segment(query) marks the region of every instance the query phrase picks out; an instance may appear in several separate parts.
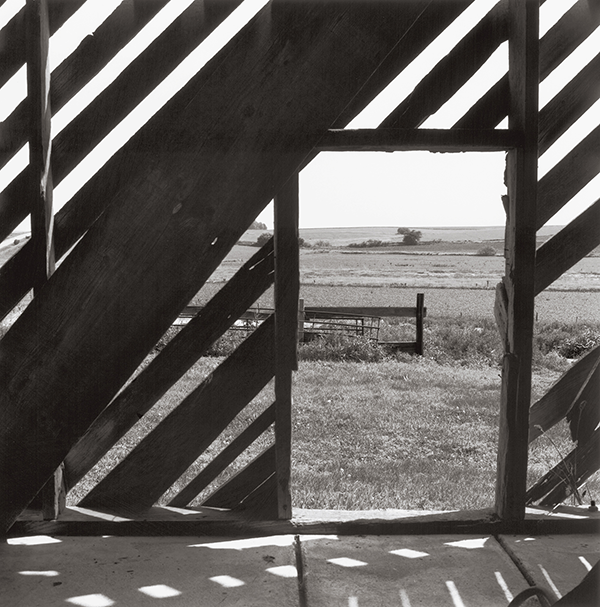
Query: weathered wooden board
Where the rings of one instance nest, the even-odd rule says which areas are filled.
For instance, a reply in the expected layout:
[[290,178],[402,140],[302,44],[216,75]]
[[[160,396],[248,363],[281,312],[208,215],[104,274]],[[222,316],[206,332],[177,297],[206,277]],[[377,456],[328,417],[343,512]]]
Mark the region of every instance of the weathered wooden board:
[[[263,208],[301,164],[322,133],[330,127],[368,80],[372,87],[380,61],[396,48],[401,55],[402,39],[427,4],[423,1],[397,3],[290,3],[274,0],[194,78],[160,114],[178,125],[190,124],[191,137],[197,137],[197,151],[181,155],[156,151],[144,161],[144,176],[123,174],[120,191],[53,276],[44,292],[29,306],[0,343],[0,379],[7,388],[0,396],[0,484],[13,487],[9,495],[2,495],[0,529],[8,527],[113,396]],[[312,144],[295,140],[310,125],[315,134]],[[128,149],[135,151],[142,137],[133,139]],[[133,155],[121,160],[129,167],[136,162]]]
[[[119,76],[106,90],[83,110],[54,140],[53,172],[56,185],[134,108],[218,25],[239,2],[227,0],[213,19],[199,18],[199,7],[196,2],[191,6],[125,70]],[[123,14],[119,13],[95,35],[86,39],[82,53],[72,56],[71,61],[66,60],[63,75],[59,75],[52,89],[65,92],[58,97],[62,100],[76,91],[69,79],[80,82],[95,75],[102,65],[128,38],[132,38],[153,13],[147,9],[143,10],[139,19],[133,19],[133,4],[131,0],[127,5],[122,5]],[[0,196],[0,240],[22,220],[17,203],[25,186],[26,177],[23,171]],[[164,0],[149,3],[149,7],[160,9]],[[15,122],[17,128],[21,121],[17,115]]]
[[505,246],[506,267],[503,282],[506,289],[507,319],[507,333],[503,340],[508,347],[504,361],[500,409],[500,423],[496,488],[496,511],[503,520],[523,520],[525,513],[525,501],[528,443],[527,437],[531,391],[531,366],[534,312],[534,293],[533,289],[536,241],[535,225],[537,193],[538,91],[539,57],[538,31],[539,17],[539,0],[511,0],[509,28],[509,84],[511,92],[511,102],[508,128],[523,131],[523,146],[508,153],[506,176],[508,195]]
[[571,151],[559,162],[540,180],[539,189],[536,229],[540,228],[576,194],[600,172],[600,125],[593,130]]
[[563,274],[593,250],[600,244],[600,200],[598,200],[545,243],[536,251],[535,284],[535,294],[537,295],[549,286]]
[[506,22],[506,0],[497,5],[469,32],[457,44],[420,82],[410,96],[399,105],[379,126],[385,128],[419,127],[430,115],[432,115],[463,86],[487,60],[498,47],[508,36]]
[[220,434],[235,417],[264,387],[274,377],[275,367],[273,340],[274,336],[274,322],[269,318],[252,334],[209,376],[175,409],[152,431],[80,502],[80,506],[127,513],[143,511],[151,507]]
[[275,470],[275,446],[271,445],[252,460],[243,468],[233,476],[221,487],[208,497],[201,505],[204,506],[233,509],[241,503],[243,499],[247,496],[272,475]]
[[[359,316],[390,317],[404,317],[415,318],[417,315],[417,307],[323,307],[314,307],[310,306],[305,308],[306,319],[319,318],[321,314],[343,314]],[[426,308],[423,308],[423,313],[426,317]]]
[[277,476],[274,471],[270,476],[246,497],[242,501],[233,511],[239,513],[244,519],[265,520],[278,520],[277,497]]
[[298,320],[300,281],[299,258],[299,174],[295,173],[278,192],[274,200],[274,225],[275,271],[274,293],[275,309],[275,350],[276,364],[275,387],[275,405],[276,411],[275,434],[276,469],[277,490],[276,494],[278,517],[284,519],[292,518],[292,509],[290,484],[291,472],[292,398],[292,375],[297,366]]
[[173,507],[185,507],[221,473],[230,464],[275,421],[275,408],[272,404],[262,413],[218,455],[187,485],[167,504]]
[[571,366],[553,385],[544,396],[531,406],[530,413],[529,436],[530,443],[561,420],[565,418],[568,412],[576,402],[580,389],[598,364],[600,357],[600,347],[596,347]]
[[232,278],[190,322],[183,328],[136,378],[99,415],[86,433],[69,452],[65,460],[65,474],[67,486],[71,489],[104,455],[167,391],[199,358],[207,348],[231,326],[240,312],[253,303],[273,283],[273,242],[271,238]]
[[329,130],[320,141],[318,145],[319,151],[410,151],[419,150],[435,152],[502,151],[516,147],[519,143],[518,134],[505,130],[490,129],[486,130],[464,129],[453,129],[381,128],[375,129],[363,129]]

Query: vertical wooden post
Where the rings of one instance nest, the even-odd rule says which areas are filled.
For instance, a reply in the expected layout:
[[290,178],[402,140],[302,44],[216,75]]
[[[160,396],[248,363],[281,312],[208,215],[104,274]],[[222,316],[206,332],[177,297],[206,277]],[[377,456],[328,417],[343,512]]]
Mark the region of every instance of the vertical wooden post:
[[292,373],[297,367],[298,302],[299,298],[299,252],[298,233],[299,211],[299,180],[297,172],[286,183],[275,198],[274,210],[275,224],[274,242],[275,252],[275,315],[276,367],[275,385],[276,415],[275,429],[278,515],[278,519],[290,519],[292,515],[290,488],[291,464],[291,441]]
[[305,310],[304,312],[305,303],[303,298],[299,298],[298,303],[298,343],[302,343],[304,338],[304,330]]
[[504,521],[518,521],[524,519],[528,449],[528,427],[531,390],[531,366],[534,312],[534,280],[536,233],[539,56],[539,0],[509,0],[509,74],[510,96],[509,128],[522,134],[523,145],[509,152],[507,158],[506,177],[508,196],[506,203],[507,219],[505,242],[505,275],[503,281],[503,304],[506,308],[504,341],[506,350],[503,365],[496,492],[496,512]]
[[423,329],[424,307],[424,293],[418,293],[416,303],[416,336],[415,353],[418,355],[423,355]]
[[[49,100],[50,87],[49,48],[49,28],[47,0],[27,0],[26,33],[26,49],[29,125],[29,186],[28,201],[30,205],[31,217],[31,237],[35,259],[33,266],[34,297],[38,294],[55,269],[55,262],[53,238],[53,215],[52,204],[53,188],[50,162],[51,154],[51,110]],[[40,492],[36,504],[40,504],[44,519],[55,519],[64,508],[65,496],[62,466],[53,475]]]

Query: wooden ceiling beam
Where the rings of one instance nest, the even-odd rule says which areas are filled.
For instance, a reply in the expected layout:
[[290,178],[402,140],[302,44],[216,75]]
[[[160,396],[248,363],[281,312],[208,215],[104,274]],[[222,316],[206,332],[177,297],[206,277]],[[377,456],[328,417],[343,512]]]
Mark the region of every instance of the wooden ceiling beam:
[[379,151],[384,152],[421,150],[434,152],[503,151],[517,147],[520,142],[519,133],[499,129],[479,130],[457,129],[412,129],[379,128],[375,129],[341,130],[329,130],[320,140],[317,146],[318,151]]

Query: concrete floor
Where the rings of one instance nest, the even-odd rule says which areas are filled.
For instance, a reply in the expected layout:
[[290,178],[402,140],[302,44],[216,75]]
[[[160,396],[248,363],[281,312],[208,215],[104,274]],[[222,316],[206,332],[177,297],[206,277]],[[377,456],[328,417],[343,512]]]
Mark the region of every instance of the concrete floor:
[[61,605],[78,605],[83,607],[185,606],[336,606],[345,607],[396,606],[503,607],[528,584],[508,553],[512,553],[535,581],[544,584],[556,598],[572,589],[600,558],[600,539],[593,535],[570,535],[534,537],[500,536],[499,541],[490,536],[363,536],[301,535],[299,545],[291,534],[247,539],[180,537],[62,537],[40,536],[10,539],[0,546],[0,605],[10,607],[51,607]]

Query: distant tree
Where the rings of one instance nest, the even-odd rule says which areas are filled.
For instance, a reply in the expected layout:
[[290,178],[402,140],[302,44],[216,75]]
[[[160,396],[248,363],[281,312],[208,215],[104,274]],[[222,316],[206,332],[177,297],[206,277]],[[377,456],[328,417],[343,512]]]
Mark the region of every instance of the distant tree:
[[406,228],[399,228],[397,233],[403,235],[403,244],[410,245],[417,245],[422,237],[422,232],[417,230],[413,230]]
[[497,252],[495,248],[490,245],[487,245],[482,247],[477,251],[476,255],[479,256],[495,256]]
[[253,221],[249,229],[258,230],[265,230],[267,229],[267,225],[262,222],[257,221]]
[[267,233],[263,233],[257,238],[256,245],[256,246],[261,247],[273,236],[270,233],[266,232]]

